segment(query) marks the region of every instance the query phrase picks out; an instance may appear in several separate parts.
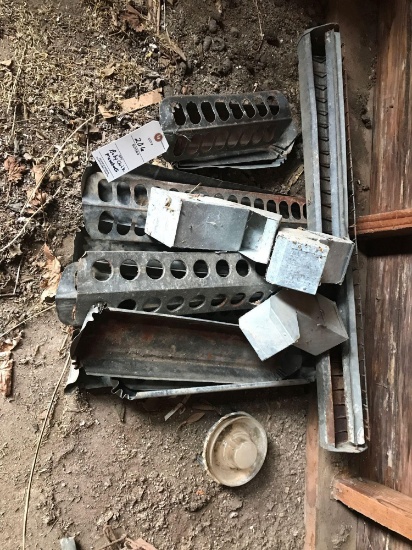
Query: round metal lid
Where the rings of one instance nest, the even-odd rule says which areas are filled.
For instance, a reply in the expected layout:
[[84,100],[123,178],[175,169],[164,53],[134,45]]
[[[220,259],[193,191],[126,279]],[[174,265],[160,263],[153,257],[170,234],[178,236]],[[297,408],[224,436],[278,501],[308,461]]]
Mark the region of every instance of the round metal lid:
[[252,479],[261,469],[267,453],[267,437],[264,429],[260,423],[250,415],[244,412],[235,412],[222,417],[209,431],[204,444],[203,457],[206,470],[213,479],[220,484],[233,487],[243,485]]

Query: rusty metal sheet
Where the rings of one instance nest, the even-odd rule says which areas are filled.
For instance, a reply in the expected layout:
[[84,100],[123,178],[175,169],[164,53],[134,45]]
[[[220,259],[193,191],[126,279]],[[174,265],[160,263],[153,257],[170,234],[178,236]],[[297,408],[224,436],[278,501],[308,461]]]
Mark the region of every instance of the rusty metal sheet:
[[[81,331],[73,341],[71,348],[71,356],[88,375],[128,380],[133,379],[140,381],[166,381],[173,383],[213,384],[241,384],[245,388],[261,384],[268,386],[275,385],[287,375],[279,357],[261,362],[237,326],[225,323],[163,315],[158,315],[106,308],[102,310],[94,307],[90,312]],[[302,383],[307,383],[307,378],[302,378]]]

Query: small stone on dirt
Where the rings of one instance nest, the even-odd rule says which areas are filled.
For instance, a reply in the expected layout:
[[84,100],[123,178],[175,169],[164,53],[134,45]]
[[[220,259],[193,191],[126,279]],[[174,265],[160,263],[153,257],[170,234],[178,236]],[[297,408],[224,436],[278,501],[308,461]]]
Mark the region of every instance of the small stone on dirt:
[[242,508],[243,504],[242,499],[241,501],[238,497],[234,497],[230,499],[228,503],[228,508],[233,511],[238,510]]
[[226,47],[224,39],[217,37],[215,37],[212,42],[212,46],[211,47],[212,51],[216,51],[220,52],[225,50]]
[[209,21],[209,23],[208,27],[210,32],[212,33],[216,33],[218,29],[217,21],[215,19],[211,18]]
[[231,73],[233,66],[233,65],[230,59],[226,58],[225,58],[222,63],[220,67],[220,71],[219,71],[222,76],[227,75]]
[[203,42],[203,51],[206,52],[210,49],[212,43],[212,39],[210,36],[206,36]]

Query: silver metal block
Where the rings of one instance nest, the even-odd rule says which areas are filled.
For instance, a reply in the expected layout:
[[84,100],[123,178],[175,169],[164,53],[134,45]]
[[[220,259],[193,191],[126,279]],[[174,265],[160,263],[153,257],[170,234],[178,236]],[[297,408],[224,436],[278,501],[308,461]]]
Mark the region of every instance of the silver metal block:
[[329,251],[321,279],[321,283],[336,284],[342,284],[353,252],[354,244],[349,238],[342,238],[323,233],[290,228],[286,228],[281,231],[291,237],[305,235],[303,236],[321,244],[329,247]]
[[321,243],[315,242],[310,238],[306,237],[304,233],[300,231],[290,234],[281,229],[277,235],[273,251],[266,274],[266,280],[271,283],[276,285],[310,294],[315,295],[319,286],[329,251],[329,247]]
[[190,195],[156,188],[152,188],[149,199],[145,233],[169,247],[207,250],[238,251],[241,247],[242,241],[249,215],[249,208],[245,206],[231,203],[212,197],[203,197],[199,195]]
[[319,236],[319,242],[329,247],[329,252],[321,280],[321,283],[338,284],[342,284],[349,266],[354,247],[354,243],[348,238],[341,238],[321,233],[315,233],[309,232],[307,233],[315,235],[314,240],[316,240]]
[[64,538],[60,539],[60,546],[61,550],[75,550],[77,549],[75,539],[74,537],[66,537],[68,538]]
[[[348,340],[348,335],[335,303],[322,295],[310,296],[300,293],[284,289],[275,295],[276,301],[273,302],[276,307],[281,303],[284,308],[287,307],[296,312],[299,326],[300,337],[294,344],[296,347],[316,356]],[[284,309],[278,310],[274,308],[274,310],[279,316],[283,314]]]
[[274,289],[263,277],[256,272],[255,265],[237,253],[130,251],[88,251],[78,262],[70,265],[64,271],[56,296],[56,304],[59,317],[63,323],[78,326],[82,324],[90,308],[97,304],[106,304],[111,307],[141,311],[181,315],[198,314],[234,310],[243,310],[252,308],[272,294]]
[[250,208],[250,212],[242,243],[240,250],[241,254],[258,263],[267,264],[269,261],[275,238],[277,232],[282,219],[281,215],[274,213],[261,211],[254,208]]
[[254,349],[261,360],[265,360],[273,356],[298,341],[300,334],[298,323],[298,319],[296,311],[281,299],[277,295],[271,297],[259,305],[253,310],[248,312],[239,319],[239,324],[240,328]]

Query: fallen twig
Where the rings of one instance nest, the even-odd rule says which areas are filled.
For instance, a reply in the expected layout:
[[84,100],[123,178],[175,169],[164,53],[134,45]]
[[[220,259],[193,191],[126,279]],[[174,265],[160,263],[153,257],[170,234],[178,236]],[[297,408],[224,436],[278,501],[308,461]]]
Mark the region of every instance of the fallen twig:
[[123,536],[113,541],[108,543],[103,546],[102,546],[97,550],[103,550],[107,548],[110,548],[111,546],[120,542],[122,542],[126,539],[126,535],[123,535]]
[[23,257],[22,257],[19,264],[16,276],[15,286],[14,287],[13,294],[16,294],[18,284],[19,280],[20,273],[21,267],[23,261]]
[[161,10],[162,0],[158,0],[156,18],[156,34],[159,35],[160,33],[161,12]]
[[163,30],[165,30],[167,25],[166,22],[166,0],[163,0]]
[[15,329],[19,327],[30,320],[55,307],[55,304],[52,305],[30,316],[12,327],[4,332],[5,333],[0,334],[0,338],[2,338],[7,335]]
[[69,337],[69,333],[66,333],[66,335],[63,341],[62,345],[59,349],[59,353],[60,355],[65,346],[68,338]]
[[258,0],[254,0],[255,3],[258,20],[260,31],[260,35],[262,42],[264,38],[264,33],[263,33],[261,21],[259,9],[258,4]]
[[53,392],[39,436],[31,469],[26,493],[23,521],[22,540],[22,550],[25,550],[26,546],[26,537],[28,513],[29,507],[31,488],[36,464],[42,440],[49,417],[52,409],[53,403],[70,360],[70,355],[69,353]]
[[[15,105],[14,110],[13,121],[11,130],[10,135],[9,144],[12,144],[14,138],[16,119],[17,108]],[[9,186],[9,192],[10,190],[10,184]],[[7,201],[8,199],[10,197],[7,197]]]
[[198,188],[200,185],[201,187],[201,183],[199,183],[188,193],[190,194],[194,193]]

